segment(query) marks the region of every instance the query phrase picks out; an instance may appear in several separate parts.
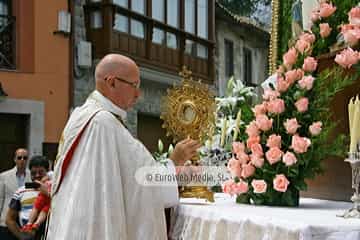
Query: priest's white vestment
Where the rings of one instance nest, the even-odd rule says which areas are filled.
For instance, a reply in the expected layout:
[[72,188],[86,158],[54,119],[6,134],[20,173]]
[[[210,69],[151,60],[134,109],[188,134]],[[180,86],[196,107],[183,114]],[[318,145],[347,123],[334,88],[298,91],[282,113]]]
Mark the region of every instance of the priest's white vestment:
[[[52,188],[52,204],[47,236],[47,240],[142,240],[146,239],[153,240],[166,240],[166,225],[164,213],[164,208],[174,205],[178,202],[177,186],[156,187],[142,186],[135,181],[135,171],[144,166],[159,166],[142,143],[132,136],[116,116],[126,118],[126,113],[97,91],[94,91],[89,97],[84,105],[74,110],[63,132],[54,173],[54,180]],[[73,149],[73,154],[65,174],[64,171],[64,161],[77,139],[79,144]],[[168,170],[175,174],[174,164],[169,159]]]

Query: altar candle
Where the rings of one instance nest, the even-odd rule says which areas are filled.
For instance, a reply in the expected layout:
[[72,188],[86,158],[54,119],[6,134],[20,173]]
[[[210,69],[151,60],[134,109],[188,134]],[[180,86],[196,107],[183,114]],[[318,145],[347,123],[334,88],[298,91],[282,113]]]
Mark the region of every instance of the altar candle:
[[233,141],[236,141],[239,131],[240,124],[241,120],[241,109],[238,110],[240,111],[238,111],[235,123],[235,128],[233,137]]
[[349,131],[350,141],[349,152],[351,152],[352,140],[352,128],[353,124],[354,110],[354,97],[352,97],[349,102],[348,107],[349,126]]
[[360,125],[359,127],[360,121],[360,102],[358,96],[356,96],[356,98],[353,104],[353,109],[351,122],[350,137],[350,152],[355,152],[357,143],[359,141],[360,137]]

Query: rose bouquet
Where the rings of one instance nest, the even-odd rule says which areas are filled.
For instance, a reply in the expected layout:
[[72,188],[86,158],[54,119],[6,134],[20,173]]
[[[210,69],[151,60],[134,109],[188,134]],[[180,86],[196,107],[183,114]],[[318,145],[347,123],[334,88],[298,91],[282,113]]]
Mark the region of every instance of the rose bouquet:
[[[346,46],[350,43],[352,46],[356,40],[356,31],[353,27],[354,19],[358,19],[359,12],[354,6],[359,2],[356,0],[334,0],[330,1],[326,0],[321,0],[318,7],[313,10],[311,17],[312,25],[311,30],[315,36],[317,40],[313,47],[313,54],[316,56],[325,53],[329,52],[330,47],[336,49],[344,47],[344,42]],[[350,24],[344,25],[343,23],[347,22],[350,17]],[[357,29],[357,36],[358,34],[359,29]],[[349,10],[353,8],[352,12]]]
[[[253,107],[254,118],[245,128],[244,132],[239,133],[241,137],[239,141],[234,141],[232,145],[233,156],[229,161],[227,166],[233,178],[223,183],[223,192],[237,196],[237,203],[249,203],[271,205],[297,206],[299,202],[299,191],[306,190],[307,186],[304,179],[311,178],[322,171],[321,161],[330,155],[343,155],[345,151],[344,145],[345,135],[339,135],[329,141],[332,131],[336,125],[331,119],[329,104],[336,93],[353,82],[359,75],[344,75],[343,69],[338,66],[321,72],[317,71],[318,62],[312,55],[314,48],[319,46],[318,42],[325,38],[330,36],[328,26],[324,26],[317,38],[313,32],[305,32],[300,36],[295,45],[284,54],[282,63],[277,70],[275,83],[264,91],[262,102]],[[335,61],[343,67],[350,67],[359,61],[359,53],[351,49],[347,49],[336,57]],[[322,0],[322,7],[318,10],[321,17],[325,18],[336,12],[336,7]],[[320,24],[326,24],[325,20]]]

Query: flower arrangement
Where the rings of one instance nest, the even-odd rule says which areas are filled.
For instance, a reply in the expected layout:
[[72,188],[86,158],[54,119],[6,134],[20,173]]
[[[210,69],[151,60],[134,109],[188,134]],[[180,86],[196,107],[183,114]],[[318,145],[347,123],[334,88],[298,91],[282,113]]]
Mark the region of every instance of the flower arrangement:
[[217,107],[215,115],[216,115],[216,122],[214,132],[210,134],[211,138],[206,141],[205,146],[200,150],[201,161],[202,165],[211,166],[225,166],[228,160],[231,155],[232,141],[237,138],[239,133],[252,118],[253,114],[250,105],[251,99],[254,95],[254,87],[247,87],[239,80],[235,80],[232,78],[228,81],[226,93],[224,97],[219,97],[215,98]]
[[[348,68],[358,63],[360,59],[360,53],[349,48],[340,53],[335,59],[339,66],[321,72],[317,71],[318,61],[313,57],[314,49],[319,48],[324,39],[331,37],[331,29],[336,27],[324,21],[336,13],[336,6],[329,2],[322,1],[320,7],[316,12],[319,16],[316,21],[320,21],[317,33],[304,32],[297,41],[283,56],[283,61],[276,73],[276,81],[264,91],[262,102],[253,107],[254,117],[240,134],[246,139],[238,139],[232,143],[233,156],[228,162],[227,166],[233,178],[223,184],[223,192],[237,196],[236,201],[240,203],[252,203],[256,204],[298,206],[299,192],[307,189],[305,179],[312,178],[317,174],[322,172],[321,161],[330,155],[342,156],[345,151],[344,147],[345,135],[338,135],[332,142],[328,142],[332,132],[336,125],[330,118],[329,104],[334,95],[359,77],[360,70],[351,75],[345,75],[343,68]],[[357,24],[358,17],[356,8],[349,13],[352,17],[352,23]]]

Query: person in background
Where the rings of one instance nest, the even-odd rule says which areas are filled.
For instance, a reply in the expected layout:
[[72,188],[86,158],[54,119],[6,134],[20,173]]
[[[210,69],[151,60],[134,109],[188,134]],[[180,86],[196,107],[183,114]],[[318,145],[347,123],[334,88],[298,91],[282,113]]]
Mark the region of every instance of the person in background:
[[37,230],[46,220],[50,208],[51,198],[50,200],[51,183],[48,171],[47,175],[42,178],[41,181],[36,181],[39,185],[39,191],[40,191],[33,205],[33,207],[28,220],[27,224],[23,226],[21,230],[24,232],[33,232]]
[[[42,230],[36,232],[36,234],[30,234],[26,232],[21,231],[21,227],[27,224],[31,212],[36,198],[41,190],[42,185],[38,188],[25,188],[25,186],[20,187],[13,195],[9,204],[9,208],[6,217],[6,224],[10,232],[18,239],[39,239],[40,235],[42,234]],[[30,161],[29,166],[31,178],[32,181],[39,181],[45,177],[49,168],[49,164],[46,158],[42,156],[33,156]]]
[[15,167],[0,174],[0,239],[5,240],[9,234],[9,232],[5,223],[6,216],[11,198],[16,190],[20,187],[24,186],[25,182],[31,181],[30,171],[26,168],[27,162],[29,157],[28,152],[25,148],[18,148],[15,152],[14,157]]

